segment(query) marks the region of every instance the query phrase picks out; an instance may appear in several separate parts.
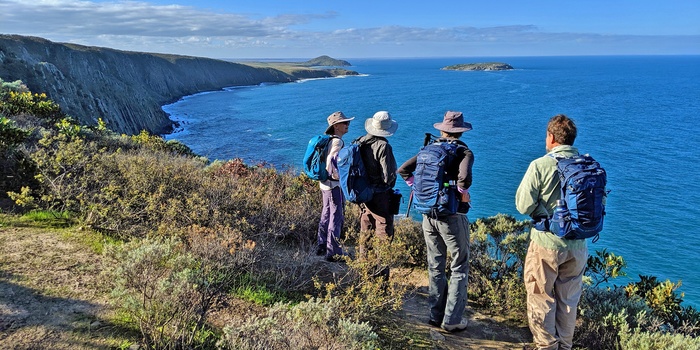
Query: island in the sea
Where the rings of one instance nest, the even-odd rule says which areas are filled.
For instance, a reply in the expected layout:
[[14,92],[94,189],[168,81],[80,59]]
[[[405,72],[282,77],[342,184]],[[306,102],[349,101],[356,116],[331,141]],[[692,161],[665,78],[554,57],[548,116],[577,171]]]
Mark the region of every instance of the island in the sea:
[[478,63],[460,64],[452,65],[441,68],[443,70],[451,70],[474,71],[491,71],[506,70],[510,70],[515,69],[510,65],[505,63],[497,62],[487,62],[485,63]]

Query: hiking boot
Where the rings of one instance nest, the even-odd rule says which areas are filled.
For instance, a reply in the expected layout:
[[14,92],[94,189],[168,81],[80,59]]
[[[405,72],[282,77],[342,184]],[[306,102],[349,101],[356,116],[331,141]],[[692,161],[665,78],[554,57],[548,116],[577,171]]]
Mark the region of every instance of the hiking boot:
[[451,325],[447,324],[442,324],[442,328],[447,331],[452,333],[462,331],[466,329],[468,325],[468,321],[464,319],[462,319],[460,323]]
[[325,255],[326,253],[326,247],[322,246],[317,246],[316,253],[317,256]]

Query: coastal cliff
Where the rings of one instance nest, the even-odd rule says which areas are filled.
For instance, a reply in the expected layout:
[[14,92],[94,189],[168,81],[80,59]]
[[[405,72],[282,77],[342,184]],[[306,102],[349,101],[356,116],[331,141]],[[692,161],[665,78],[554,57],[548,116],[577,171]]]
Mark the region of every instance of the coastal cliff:
[[233,86],[255,85],[265,82],[289,82],[306,78],[330,77],[357,73],[345,70],[320,70],[304,69],[286,72],[270,67],[254,67],[249,65],[207,58],[149,53],[121,51],[113,49],[52,42],[42,38],[13,35],[0,35],[0,79],[7,81],[22,80],[31,91],[43,93],[60,105],[63,111],[85,125],[94,125],[98,118],[102,118],[113,131],[134,135],[142,130],[157,134],[169,132],[173,123],[160,107],[186,95]]

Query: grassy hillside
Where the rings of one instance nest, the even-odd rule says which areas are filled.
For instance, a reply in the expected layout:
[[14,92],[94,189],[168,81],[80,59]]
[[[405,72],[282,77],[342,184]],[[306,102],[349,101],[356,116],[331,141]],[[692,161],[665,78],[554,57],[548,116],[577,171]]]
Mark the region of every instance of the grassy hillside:
[[[396,221],[394,241],[384,242],[360,235],[358,206],[347,203],[343,245],[351,255],[339,263],[330,263],[313,254],[321,200],[317,184],[303,175],[259,165],[246,164],[237,159],[213,163],[192,153],[187,146],[143,132],[132,136],[116,134],[99,121],[96,126],[84,126],[67,117],[46,95],[32,93],[20,82],[0,82],[0,270],[0,344],[17,348],[128,348],[134,345],[157,349],[268,349],[313,348],[349,349],[520,348],[530,340],[525,324],[525,291],[521,276],[530,225],[505,214],[475,220],[470,226],[469,330],[459,334],[449,334],[427,326],[425,252],[420,224],[409,219]],[[668,344],[697,349],[700,317],[695,309],[683,306],[676,284],[647,276],[625,286],[613,286],[615,276],[624,275],[625,259],[603,250],[589,259],[575,340],[577,348],[602,349],[655,349]],[[355,247],[362,238],[372,248],[365,257],[354,256]],[[392,272],[389,282],[374,277],[388,266]]]

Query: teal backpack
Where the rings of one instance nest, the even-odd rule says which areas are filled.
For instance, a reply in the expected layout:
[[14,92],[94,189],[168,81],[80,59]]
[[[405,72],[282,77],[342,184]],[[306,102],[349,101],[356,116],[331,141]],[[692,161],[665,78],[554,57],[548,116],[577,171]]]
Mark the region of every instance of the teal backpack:
[[336,136],[324,134],[325,135],[319,135],[314,137],[309,140],[303,160],[303,167],[304,171],[309,178],[319,181],[325,181],[330,177],[326,169],[326,160],[327,150],[331,143],[330,140]]

